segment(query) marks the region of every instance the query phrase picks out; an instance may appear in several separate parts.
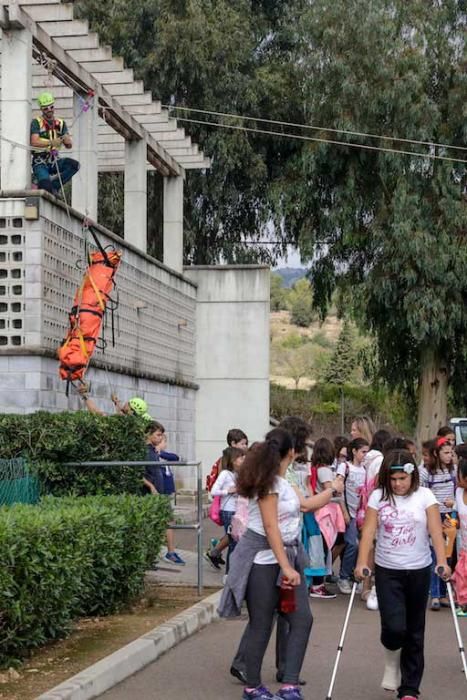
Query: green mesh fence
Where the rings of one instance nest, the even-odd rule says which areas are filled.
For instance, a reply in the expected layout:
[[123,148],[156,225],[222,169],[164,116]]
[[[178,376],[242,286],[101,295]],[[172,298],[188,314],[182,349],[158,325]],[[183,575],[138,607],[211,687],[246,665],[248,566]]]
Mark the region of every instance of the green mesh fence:
[[21,458],[15,459],[0,459],[0,506],[9,505],[16,503],[36,504],[39,500],[39,482],[37,477],[30,474],[25,460]]

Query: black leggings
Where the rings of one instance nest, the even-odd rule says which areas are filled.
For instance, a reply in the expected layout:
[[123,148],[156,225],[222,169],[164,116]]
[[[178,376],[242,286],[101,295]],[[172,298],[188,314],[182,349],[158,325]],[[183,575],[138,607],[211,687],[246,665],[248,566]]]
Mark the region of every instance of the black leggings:
[[[246,672],[248,687],[257,687],[261,685],[261,669],[264,656],[270,639],[275,613],[278,609],[280,588],[276,585],[280,570],[279,564],[265,565],[253,564],[249,577],[246,594],[246,600],[250,619],[246,633],[245,644]],[[305,578],[302,573],[300,585],[295,588],[296,608],[295,612],[287,614],[280,613],[288,624],[288,630],[285,651],[283,682],[297,685],[310,634],[313,620],[309,604],[308,595]]]
[[398,697],[401,698],[406,695],[419,695],[419,690],[424,668],[424,637],[426,609],[430,585],[431,571],[431,566],[422,569],[412,570],[392,570],[375,565],[375,580],[381,620],[381,641],[384,647],[393,651],[401,649],[401,684]]

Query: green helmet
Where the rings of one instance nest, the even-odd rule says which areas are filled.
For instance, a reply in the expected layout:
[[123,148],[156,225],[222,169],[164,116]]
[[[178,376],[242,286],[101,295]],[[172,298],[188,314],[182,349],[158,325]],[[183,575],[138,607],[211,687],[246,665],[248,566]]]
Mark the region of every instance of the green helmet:
[[153,420],[152,416],[148,413],[147,412],[143,414],[142,413],[141,418],[147,421],[151,421]]
[[140,416],[148,412],[148,408],[147,404],[144,399],[137,397],[132,397],[128,402],[128,404],[135,415]]
[[54,104],[55,100],[53,95],[49,92],[43,92],[38,96],[37,101],[40,108],[41,109],[43,109]]

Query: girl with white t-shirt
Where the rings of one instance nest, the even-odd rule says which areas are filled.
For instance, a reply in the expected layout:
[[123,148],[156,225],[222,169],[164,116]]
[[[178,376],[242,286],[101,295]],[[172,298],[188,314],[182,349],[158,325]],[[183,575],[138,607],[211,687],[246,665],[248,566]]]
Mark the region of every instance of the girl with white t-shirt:
[[[292,437],[288,431],[277,427],[268,433],[264,442],[256,444],[247,454],[237,476],[237,493],[249,499],[248,529],[239,542],[231,558],[231,565],[219,606],[220,617],[234,617],[240,614],[242,601],[246,599],[249,616],[249,622],[241,642],[245,650],[247,684],[243,693],[243,700],[304,700],[299,685],[299,676],[312,626],[312,618],[303,569],[307,562],[301,539],[301,511],[318,509],[330,501],[334,490],[342,487],[335,482],[319,495],[305,497],[285,479],[286,472],[295,455]],[[279,612],[288,624],[288,633],[284,653],[284,670],[281,689],[274,696],[261,682],[261,667],[271,634],[275,614],[279,608],[282,589],[294,589],[295,611]]]
[[230,532],[231,522],[236,510],[237,500],[237,492],[236,483],[237,473],[245,457],[245,452],[239,448],[233,447],[229,447],[224,450],[221,463],[222,469],[211,490],[211,496],[221,496],[220,509],[220,517],[229,541],[226,563],[226,575],[229,570],[230,557],[236,545],[235,540],[231,537]]
[[366,478],[366,471],[363,465],[365,457],[369,449],[369,444],[366,439],[359,437],[350,442],[347,449],[350,461],[346,465],[344,499],[345,503],[344,516],[346,523],[346,531],[344,537],[345,546],[341,562],[341,566],[337,585],[340,592],[349,596],[352,589],[352,579],[358,551],[358,531],[356,517],[360,499],[360,490],[364,486]]
[[379,486],[370,497],[363,527],[355,576],[364,579],[364,570],[369,568],[369,556],[376,536],[375,567],[375,576],[381,623],[381,641],[385,649],[386,665],[382,686],[389,690],[398,690],[398,698],[404,700],[417,700],[424,667],[424,638],[426,607],[429,593],[431,570],[430,536],[436,555],[437,565],[444,568],[443,576],[447,581],[451,572],[447,563],[438,505],[434,495],[429,489],[419,486],[419,474],[413,458],[408,450],[392,450],[385,455],[379,474]]

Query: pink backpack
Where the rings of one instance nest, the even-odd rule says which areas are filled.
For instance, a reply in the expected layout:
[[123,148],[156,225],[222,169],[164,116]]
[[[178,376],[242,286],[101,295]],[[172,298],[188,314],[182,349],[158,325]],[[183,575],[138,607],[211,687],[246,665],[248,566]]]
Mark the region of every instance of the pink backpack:
[[372,479],[374,480],[367,481],[360,487],[359,492],[359,503],[356,515],[357,526],[359,530],[363,527],[364,522],[369,499],[371,495],[375,488],[376,483],[376,479]]
[[238,496],[237,499],[236,510],[231,522],[230,530],[230,534],[235,541],[239,541],[248,528],[249,512],[249,501],[247,497]]
[[210,519],[217,525],[223,525],[220,513],[221,507],[220,509],[221,503],[221,496],[214,496],[209,508],[208,514]]

